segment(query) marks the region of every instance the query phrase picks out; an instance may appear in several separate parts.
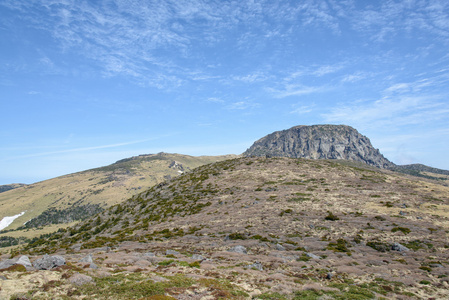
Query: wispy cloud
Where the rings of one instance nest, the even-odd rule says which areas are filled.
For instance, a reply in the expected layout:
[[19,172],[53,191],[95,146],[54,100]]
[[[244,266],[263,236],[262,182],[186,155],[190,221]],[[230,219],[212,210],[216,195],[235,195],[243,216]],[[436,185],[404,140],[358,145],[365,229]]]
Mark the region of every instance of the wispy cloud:
[[21,155],[10,158],[9,159],[27,158],[44,156],[48,156],[57,154],[72,153],[79,152],[83,152],[102,149],[114,148],[126,146],[136,144],[142,143],[150,141],[155,139],[147,139],[143,140],[139,140],[113,144],[102,145],[87,147],[83,147],[67,149],[54,151],[43,152],[37,153],[33,153]]
[[316,106],[313,104],[311,105],[301,105],[298,107],[296,107],[289,113],[299,115],[310,113],[314,110],[312,109]]
[[238,102],[234,102],[228,105],[227,108],[231,110],[245,110],[255,108],[261,106],[259,105],[261,104],[250,101],[236,101]]
[[358,103],[353,105],[344,105],[333,108],[330,112],[322,114],[323,119],[327,122],[332,123],[340,123],[349,124],[358,128],[371,128],[375,127],[380,128],[390,127],[392,129],[407,125],[428,124],[445,118],[449,113],[449,105],[445,103],[436,101],[432,101],[427,97],[406,97],[405,96],[395,99],[383,98],[373,102]]
[[292,96],[298,96],[328,91],[330,89],[327,87],[319,87],[309,86],[299,85],[289,84],[284,87],[285,88],[279,89],[271,88],[267,88],[267,91],[271,93],[275,98],[284,98]]

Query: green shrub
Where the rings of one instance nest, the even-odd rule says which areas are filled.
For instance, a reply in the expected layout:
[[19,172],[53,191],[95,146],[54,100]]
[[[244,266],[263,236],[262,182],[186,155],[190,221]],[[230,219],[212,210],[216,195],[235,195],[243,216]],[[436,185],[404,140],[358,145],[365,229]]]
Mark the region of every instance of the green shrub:
[[325,221],[326,220],[334,221],[339,220],[339,217],[335,216],[332,212],[328,211],[328,215],[325,217]]
[[404,227],[395,227],[390,230],[393,232],[395,232],[400,231],[406,235],[412,231],[408,228]]

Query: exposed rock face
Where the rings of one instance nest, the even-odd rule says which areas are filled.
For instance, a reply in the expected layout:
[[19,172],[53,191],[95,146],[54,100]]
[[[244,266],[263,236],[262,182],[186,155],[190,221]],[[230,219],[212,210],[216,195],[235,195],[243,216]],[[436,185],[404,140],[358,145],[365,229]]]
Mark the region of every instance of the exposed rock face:
[[302,125],[293,127],[287,130],[279,131],[270,134],[256,141],[248,150],[243,153],[244,156],[261,156],[284,157],[302,158],[319,159],[343,159],[361,162],[381,168],[389,168],[395,165],[385,158],[379,151],[372,146],[370,141],[367,137],[362,135],[352,127],[344,125],[318,125],[306,126]]

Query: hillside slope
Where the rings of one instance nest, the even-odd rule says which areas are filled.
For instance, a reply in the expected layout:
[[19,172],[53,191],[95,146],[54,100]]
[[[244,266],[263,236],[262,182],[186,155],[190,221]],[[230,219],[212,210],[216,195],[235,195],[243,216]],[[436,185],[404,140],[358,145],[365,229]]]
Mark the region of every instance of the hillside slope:
[[[138,266],[143,274],[186,274],[195,278],[225,278],[249,295],[270,294],[265,299],[291,297],[294,291],[297,298],[317,299],[325,294],[330,299],[369,299],[378,297],[397,298],[449,298],[447,277],[448,273],[449,187],[379,169],[374,170],[363,164],[350,166],[343,161],[282,158],[240,158],[206,165],[145,191],[66,231],[60,232],[48,238],[36,241],[26,248],[35,253],[58,253],[69,256],[90,249],[100,257],[96,262],[104,268],[113,268],[114,264],[120,265],[120,255],[134,253],[134,259],[125,263],[130,269],[115,269],[125,274]],[[180,260],[188,260],[195,253],[210,259],[193,269]],[[157,254],[145,268],[137,262],[145,251]],[[180,299],[193,291],[186,288],[167,293]],[[115,250],[102,254],[101,249],[107,246]],[[101,293],[109,295],[106,287]]]
[[156,154],[143,155],[121,160],[111,165],[63,176],[17,188],[0,193],[0,220],[8,216],[16,216],[24,212],[24,214],[15,219],[6,229],[14,229],[46,212],[46,217],[37,226],[45,225],[46,219],[54,218],[56,222],[69,222],[78,215],[88,216],[110,206],[121,202],[135,194],[165,180],[191,170],[201,165],[230,158],[235,156],[204,156],[196,157],[178,154],[160,153]]

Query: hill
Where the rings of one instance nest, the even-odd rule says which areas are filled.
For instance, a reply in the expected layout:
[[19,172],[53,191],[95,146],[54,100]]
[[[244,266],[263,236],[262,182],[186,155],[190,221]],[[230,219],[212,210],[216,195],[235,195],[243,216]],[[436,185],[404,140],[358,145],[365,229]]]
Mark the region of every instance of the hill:
[[242,155],[247,156],[291,157],[296,158],[327,159],[339,159],[350,160],[364,163],[381,168],[388,168],[393,166],[394,164],[388,160],[376,149],[371,144],[370,140],[351,127],[346,125],[313,125],[311,126],[299,125],[286,130],[278,131],[272,133],[258,140],[247,150]]
[[[447,232],[449,228],[449,188],[432,182],[365,165],[336,160],[246,157],[209,164],[155,186],[69,229],[33,242],[24,249],[35,256],[39,253],[58,253],[72,263],[54,280],[58,283],[44,288],[37,283],[33,287],[44,298],[60,293],[106,299],[111,297],[140,298],[155,295],[168,295],[177,299],[223,298],[246,299],[319,299],[432,298],[439,299],[448,298]],[[66,285],[76,266],[80,268],[78,272],[88,275],[96,285],[88,284],[74,288]],[[80,258],[89,253],[95,264],[96,269],[80,262]]]
[[431,179],[438,180],[442,182],[442,184],[448,185],[447,181],[449,180],[449,171],[431,167],[421,164],[412,164],[408,165],[397,165],[390,168],[390,169],[400,173],[409,174],[414,176],[426,178]]
[[25,184],[8,184],[6,185],[0,185],[0,193],[10,190],[21,187],[25,186]]
[[46,226],[50,224],[67,223],[88,217],[110,206],[121,202],[137,193],[163,181],[189,171],[201,165],[230,158],[235,156],[204,156],[196,157],[178,154],[160,153],[156,154],[142,155],[121,160],[107,166],[67,175],[44,181],[16,188],[0,193],[0,221],[5,217],[18,216],[6,229],[16,229],[20,227],[32,228]]

